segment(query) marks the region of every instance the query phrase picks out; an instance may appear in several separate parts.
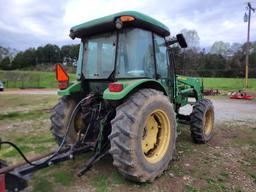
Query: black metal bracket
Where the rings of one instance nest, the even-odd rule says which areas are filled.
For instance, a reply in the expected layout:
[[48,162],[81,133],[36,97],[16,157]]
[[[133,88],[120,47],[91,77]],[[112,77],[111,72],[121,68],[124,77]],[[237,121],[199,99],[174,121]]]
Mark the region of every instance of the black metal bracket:
[[30,165],[26,163],[19,166],[9,166],[8,168],[4,162],[0,163],[0,175],[5,175],[6,190],[9,192],[22,190],[27,187],[27,176],[32,173],[38,170],[55,164],[63,161],[70,160],[74,159],[74,156],[93,150],[93,146],[89,145],[85,145],[83,146],[77,147],[73,147],[71,146],[67,148],[64,148],[59,154],[54,157],[49,161],[45,161],[46,158],[49,158],[52,154],[48,156],[44,156],[43,158],[36,161],[34,162],[38,165],[36,166]]
[[176,116],[178,120],[179,123],[183,124],[190,125],[190,119],[191,121],[190,115],[186,115],[178,114]]

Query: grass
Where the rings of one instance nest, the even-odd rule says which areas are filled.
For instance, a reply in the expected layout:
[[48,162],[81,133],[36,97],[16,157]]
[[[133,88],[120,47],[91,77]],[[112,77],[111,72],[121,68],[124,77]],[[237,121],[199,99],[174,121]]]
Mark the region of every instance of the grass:
[[19,113],[22,112],[26,112],[34,110],[37,110],[38,112],[42,111],[42,112],[46,109],[51,109],[57,102],[58,96],[56,95],[29,95],[23,96],[25,95],[5,94],[1,94],[0,97],[0,113],[3,119],[9,115],[12,116],[19,116],[18,112]]
[[199,192],[199,190],[198,190],[192,186],[191,185],[187,185],[185,191],[186,192]]
[[[54,140],[52,136],[49,131],[49,127],[47,124],[49,123],[50,111],[49,109],[56,104],[58,96],[52,95],[26,95],[24,98],[24,95],[1,95],[0,104],[1,111],[0,112],[0,134],[1,138],[5,141],[9,141],[13,142],[18,145],[25,154],[29,156],[32,156],[36,154],[40,154],[50,150],[56,145]],[[5,159],[9,162],[16,162],[22,160],[16,150],[9,146],[3,145],[0,151],[0,157]]]
[[[181,126],[182,134],[177,138],[176,149],[173,159],[169,167],[162,176],[157,179],[153,183],[139,184],[125,180],[112,165],[112,158],[108,156],[97,163],[82,177],[76,177],[76,173],[84,164],[86,159],[89,159],[93,153],[81,155],[71,161],[61,163],[36,172],[29,184],[31,191],[47,192],[62,191],[77,191],[81,190],[101,192],[120,191],[132,191],[136,192],[157,191],[176,191],[197,192],[201,191],[212,192],[218,191],[222,192],[229,191],[250,191],[254,186],[248,186],[248,183],[237,179],[246,176],[246,180],[256,185],[256,175],[255,171],[256,165],[256,131],[253,121],[250,127],[245,124],[216,124],[217,128],[212,141],[206,145],[198,145],[192,143],[188,126]],[[57,101],[58,96],[34,95],[29,95],[24,98],[24,95],[1,95],[0,106],[9,112],[0,111],[0,134],[3,139],[12,141],[20,146],[27,156],[37,155],[53,149],[57,147],[54,140],[49,131],[50,124],[49,115],[49,111],[42,110],[53,106]],[[0,152],[1,159],[5,159],[11,164],[16,163],[21,160],[15,151],[4,145]],[[183,178],[189,177],[188,181]],[[229,153],[230,156],[224,156]],[[250,163],[249,167],[246,162]],[[228,158],[232,157],[232,161]]]
[[[55,144],[55,142],[53,138],[50,133],[47,133],[43,135],[35,135],[31,136],[21,137],[23,135],[17,135],[17,133],[15,133],[9,136],[10,137],[11,137],[10,141],[12,141],[18,145],[22,152],[26,154],[32,152],[38,154],[40,154],[49,150],[49,146],[54,146]],[[0,155],[7,158],[9,157],[16,158],[20,157],[16,150],[10,146],[4,145],[1,150],[0,153]]]
[[2,114],[0,114],[0,120],[2,120],[6,119],[10,120],[21,119],[19,120],[26,119],[32,119],[43,118],[43,117],[48,115],[48,114],[42,111],[32,110],[33,111],[23,112],[10,112]]
[[55,191],[53,189],[53,184],[50,182],[49,182],[47,178],[42,177],[38,177],[34,180],[37,182],[34,183],[33,192],[51,192]]
[[[35,88],[33,87],[52,88],[56,88],[58,84],[55,77],[55,72],[50,72],[30,71],[21,71],[17,70],[11,71],[6,71],[0,70],[0,80],[4,81],[5,83],[5,87],[8,88],[24,88],[28,87]],[[70,76],[70,80],[75,80],[75,74],[69,74]]]
[[254,173],[249,173],[249,174],[253,180],[253,181],[256,185],[256,172]]
[[70,183],[71,185],[74,179],[74,174],[73,176],[70,172],[66,171],[59,171],[61,172],[56,172],[52,174],[53,178],[54,178],[54,182],[58,183],[64,186],[70,186]]
[[210,192],[221,191],[228,191],[225,185],[221,182],[214,180],[216,179],[209,178],[206,180],[208,184],[208,190],[206,190]]
[[130,181],[125,180],[125,178],[117,172],[117,170],[115,170],[114,172],[113,170],[112,177],[112,183],[115,184],[119,184],[117,185],[124,184],[125,184],[129,182]]
[[93,184],[94,188],[95,186],[96,192],[107,192],[109,191],[108,186],[108,180],[107,176],[103,175],[97,175],[95,176],[91,179],[92,186]]
[[[229,90],[239,90],[243,89],[244,85],[244,79],[242,78],[203,78],[204,86],[205,88],[212,89]],[[248,85],[250,90],[256,90],[256,80],[255,78],[253,79],[249,79]]]
[[[9,148],[4,148],[4,146],[0,154],[3,156],[8,158],[9,157],[13,157],[18,156],[18,152],[13,148],[7,147]],[[21,146],[19,146],[19,147],[23,153],[26,153],[32,150],[31,147],[30,147],[23,145]]]
[[[8,88],[32,87],[34,87],[56,88],[57,86],[57,82],[55,78],[55,72],[51,72],[21,71],[16,70],[14,71],[6,71],[0,70],[0,80],[6,81],[6,83],[5,87]],[[204,87],[210,89],[231,90],[236,90],[243,89],[244,82],[244,78],[210,78],[204,77],[206,78],[203,78],[204,83]],[[252,90],[256,90],[256,79],[249,79],[249,89]],[[69,74],[71,80],[75,80],[76,77],[75,74]]]

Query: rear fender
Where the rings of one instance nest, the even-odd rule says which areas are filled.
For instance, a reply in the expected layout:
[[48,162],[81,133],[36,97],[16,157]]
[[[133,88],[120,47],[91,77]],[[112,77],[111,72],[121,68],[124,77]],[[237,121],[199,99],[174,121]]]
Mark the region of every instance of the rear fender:
[[120,80],[115,83],[119,83],[123,85],[123,90],[119,92],[110,92],[108,88],[104,91],[103,95],[103,99],[108,100],[120,100],[125,98],[135,92],[139,89],[146,88],[150,88],[155,89],[161,91],[166,95],[168,95],[168,93],[164,86],[159,82],[155,80],[151,79],[140,79],[136,80]]
[[82,91],[81,90],[81,81],[74,81],[76,82],[72,82],[69,86],[69,87],[63,90],[58,90],[57,94],[61,96],[70,95],[73,93],[78,92]]

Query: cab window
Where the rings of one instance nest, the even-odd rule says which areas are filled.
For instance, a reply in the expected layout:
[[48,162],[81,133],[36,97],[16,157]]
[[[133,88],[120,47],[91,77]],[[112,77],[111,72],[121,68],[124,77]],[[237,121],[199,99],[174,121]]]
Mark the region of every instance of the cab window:
[[147,77],[152,78],[155,72],[154,67],[153,43],[152,38],[152,33],[148,31],[141,29],[127,28],[122,30],[119,34],[119,38],[117,58],[116,75],[117,78],[126,78],[143,77]]
[[162,79],[168,78],[168,67],[167,52],[165,43],[165,39],[164,38],[159,36],[155,34],[154,35],[155,53],[157,70],[157,74],[161,76],[159,77]]

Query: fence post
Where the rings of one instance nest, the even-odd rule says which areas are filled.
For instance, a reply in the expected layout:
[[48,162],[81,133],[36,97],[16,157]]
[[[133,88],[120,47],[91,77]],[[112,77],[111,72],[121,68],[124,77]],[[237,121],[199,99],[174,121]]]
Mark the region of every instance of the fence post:
[[37,82],[37,88],[40,88],[40,77],[38,77]]

